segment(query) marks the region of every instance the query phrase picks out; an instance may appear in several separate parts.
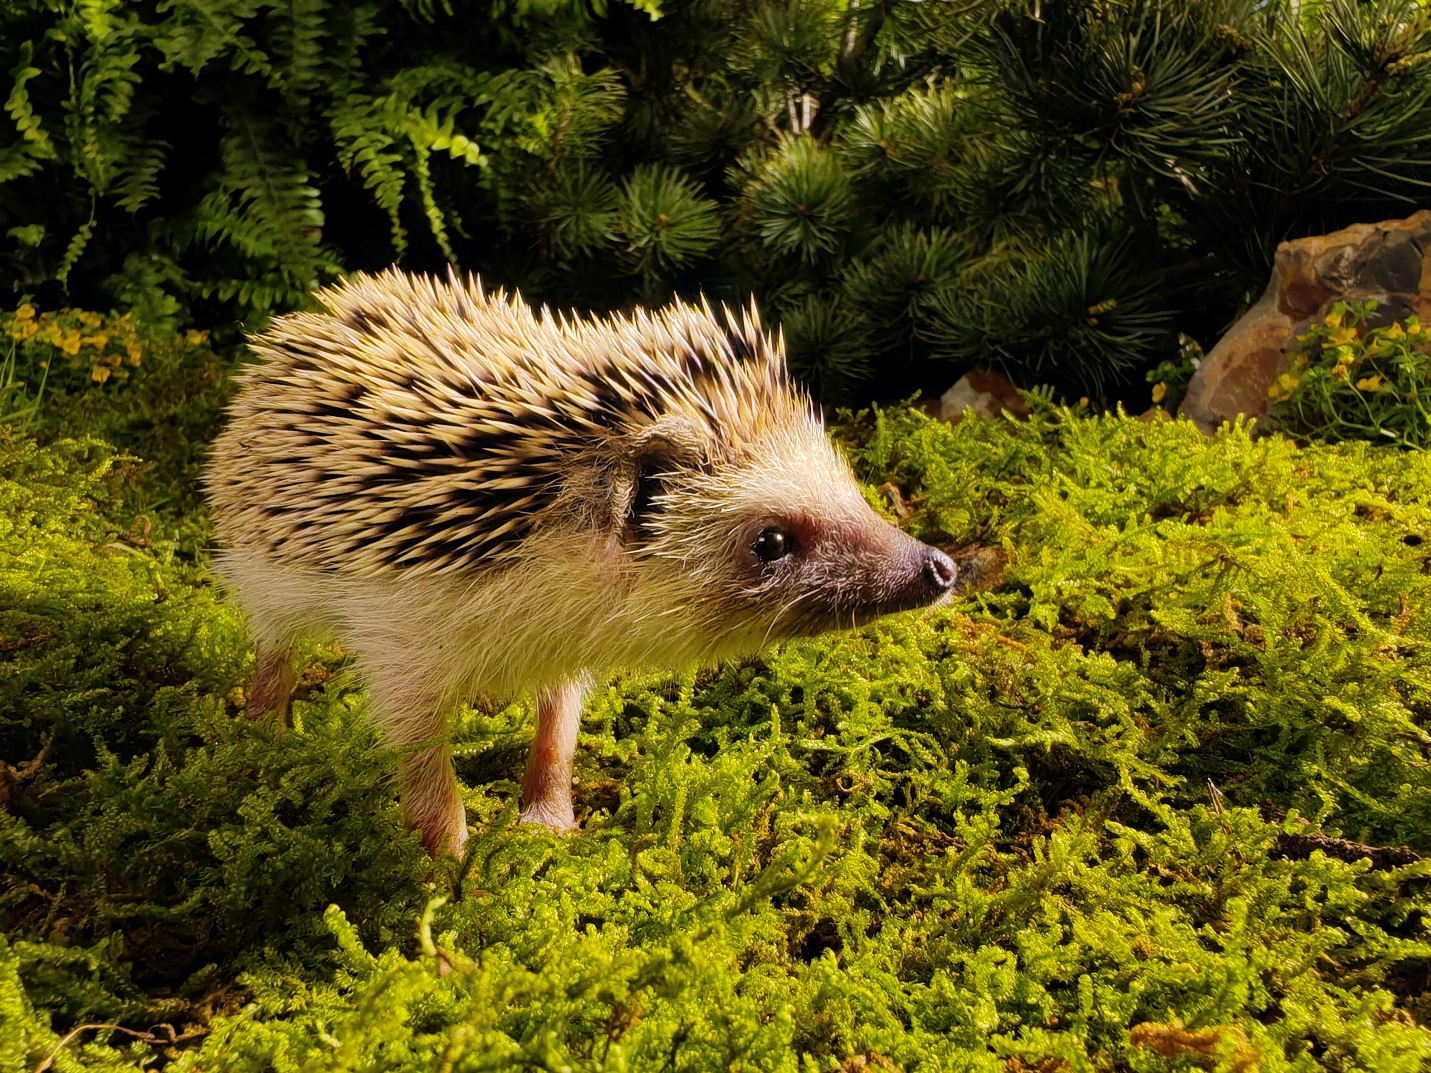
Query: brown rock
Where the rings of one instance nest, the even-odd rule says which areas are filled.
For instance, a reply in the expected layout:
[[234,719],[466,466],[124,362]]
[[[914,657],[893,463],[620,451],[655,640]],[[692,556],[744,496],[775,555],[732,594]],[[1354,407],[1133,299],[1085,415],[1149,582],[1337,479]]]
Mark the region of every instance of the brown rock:
[[1422,210],[1403,220],[1354,225],[1327,235],[1310,237],[1280,244],[1267,290],[1204,358],[1178,411],[1208,433],[1240,414],[1254,419],[1266,414],[1268,389],[1283,365],[1287,348],[1313,321],[1321,319],[1336,301],[1376,299],[1380,304],[1371,322],[1379,326],[1415,314],[1425,321],[1431,318],[1431,210]]
[[985,417],[997,417],[1006,411],[1015,418],[1022,419],[1028,416],[1028,408],[1014,384],[1003,374],[993,371],[973,371],[966,374],[941,396],[939,417],[956,425],[970,409]]

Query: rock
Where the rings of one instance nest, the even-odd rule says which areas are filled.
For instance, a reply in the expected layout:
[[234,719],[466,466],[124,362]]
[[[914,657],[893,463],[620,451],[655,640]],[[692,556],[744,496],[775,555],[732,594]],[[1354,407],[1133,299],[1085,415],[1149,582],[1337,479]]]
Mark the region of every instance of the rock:
[[1431,322],[1431,210],[1422,210],[1403,220],[1354,225],[1333,233],[1280,243],[1267,290],[1205,357],[1193,377],[1179,411],[1208,433],[1240,414],[1252,418],[1266,415],[1269,385],[1284,366],[1287,347],[1314,321],[1321,319],[1336,301],[1376,299],[1381,305],[1371,322],[1376,327],[1413,314]]
[[941,396],[939,414],[942,419],[957,424],[969,410],[986,417],[998,417],[1005,411],[1016,418],[1022,419],[1028,416],[1028,409],[1014,384],[1002,374],[994,371],[974,371],[966,374]]
[[955,562],[958,569],[958,579],[956,583],[956,595],[963,596],[978,592],[991,591],[998,588],[1003,584],[1008,557],[1001,548],[992,546],[972,545],[958,549],[949,549],[948,553]]

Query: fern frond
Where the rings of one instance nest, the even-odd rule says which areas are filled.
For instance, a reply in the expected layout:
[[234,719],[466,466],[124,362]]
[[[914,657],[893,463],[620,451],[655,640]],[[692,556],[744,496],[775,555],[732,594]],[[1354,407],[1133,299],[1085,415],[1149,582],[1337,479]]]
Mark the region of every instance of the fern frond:
[[69,276],[92,238],[95,225],[95,207],[92,202],[90,216],[68,243],[65,253],[55,273],[55,279],[63,285],[67,285]]
[[214,60],[229,53],[234,70],[268,76],[272,70],[271,60],[244,31],[245,22],[255,17],[259,4],[254,0],[161,0],[156,11],[169,16],[158,23],[152,42],[165,58],[162,67],[168,69],[177,64],[196,74]]
[[429,166],[430,152],[428,147],[419,143],[414,143],[415,155],[414,173],[421,203],[434,238],[450,264],[454,265],[458,263],[456,255],[451,247],[442,210],[437,204]]
[[159,193],[158,176],[164,167],[170,144],[163,141],[146,141],[141,138],[131,137],[125,139],[127,148],[118,165],[114,186],[117,203],[129,213],[134,214],[147,203],[157,198]]
[[13,119],[25,145],[27,154],[36,159],[55,159],[56,155],[54,145],[35,114],[26,89],[26,83],[41,73],[40,69],[33,66],[33,42],[25,41],[19,48],[19,61],[11,73],[14,78],[11,92],[5,104],[5,110]]
[[309,92],[321,78],[323,66],[323,49],[326,32],[325,18],[329,5],[327,0],[284,0],[276,4],[268,22],[274,29],[273,48],[277,61],[269,75],[269,84],[282,92],[293,102],[304,103],[308,100]]
[[337,272],[338,266],[319,243],[324,220],[319,194],[303,164],[274,143],[273,124],[233,105],[223,110],[228,133],[219,141],[223,171],[219,188],[203,198],[195,232],[200,239],[226,242],[248,257],[275,262],[280,275],[288,282],[292,296],[300,296],[315,287],[321,277]]
[[400,211],[406,179],[402,165],[405,158],[399,145],[392,114],[393,95],[377,99],[363,95],[353,94],[336,103],[329,113],[330,127],[337,145],[339,164],[350,173],[355,167],[362,176],[365,188],[372,192],[375,201],[389,218],[396,257],[401,260],[407,249],[406,230],[401,223]]
[[76,66],[65,122],[69,158],[78,173],[84,177],[93,192],[104,195],[110,188],[133,138],[124,132],[141,76],[135,69],[141,59],[140,28],[136,20],[117,21],[113,12],[118,0],[105,1],[77,6],[64,29],[75,46],[84,43],[83,60]]
[[1,184],[33,174],[42,167],[42,162],[29,148],[24,142],[0,149],[0,184]]

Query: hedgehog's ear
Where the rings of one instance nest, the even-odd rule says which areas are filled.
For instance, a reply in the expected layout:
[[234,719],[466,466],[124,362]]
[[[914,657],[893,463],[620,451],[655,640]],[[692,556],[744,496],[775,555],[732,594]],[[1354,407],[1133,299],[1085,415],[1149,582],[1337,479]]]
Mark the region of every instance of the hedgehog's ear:
[[650,537],[648,523],[655,508],[654,500],[664,492],[667,476],[675,470],[707,467],[711,452],[709,434],[697,423],[686,418],[670,417],[657,421],[636,433],[629,441],[630,466],[627,472],[627,485],[621,498],[625,504],[625,527],[628,544]]
[[629,441],[631,458],[638,460],[645,458],[666,463],[664,468],[689,467],[703,467],[709,462],[711,439],[709,432],[696,421],[680,416],[669,416],[654,422],[635,433]]

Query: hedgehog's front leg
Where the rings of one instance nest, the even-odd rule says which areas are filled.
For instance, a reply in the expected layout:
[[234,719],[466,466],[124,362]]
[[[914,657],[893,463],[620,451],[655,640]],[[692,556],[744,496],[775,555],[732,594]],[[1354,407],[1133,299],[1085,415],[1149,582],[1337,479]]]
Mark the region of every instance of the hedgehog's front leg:
[[522,786],[522,808],[520,817],[523,822],[543,825],[555,831],[576,831],[572,793],[572,768],[583,704],[591,685],[590,678],[568,680],[537,692],[537,733],[530,752]]

